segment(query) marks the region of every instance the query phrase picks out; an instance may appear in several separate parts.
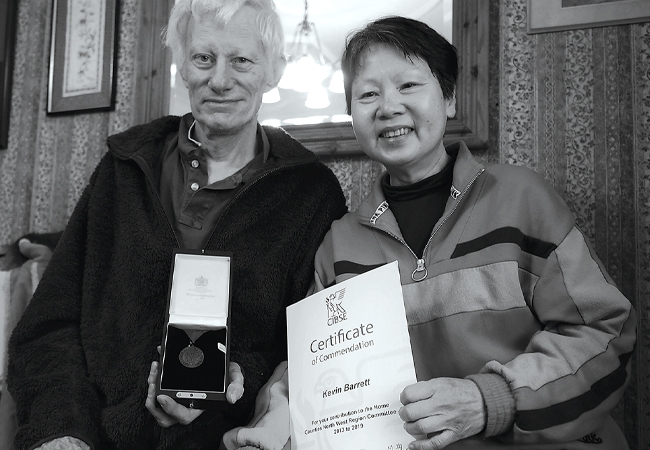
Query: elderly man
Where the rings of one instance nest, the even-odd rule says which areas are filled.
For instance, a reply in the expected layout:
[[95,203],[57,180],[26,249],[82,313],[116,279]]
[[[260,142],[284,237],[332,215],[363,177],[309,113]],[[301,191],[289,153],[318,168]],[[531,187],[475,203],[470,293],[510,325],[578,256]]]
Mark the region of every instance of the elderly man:
[[[308,151],[280,129],[261,127],[256,120],[263,93],[275,87],[284,69],[282,28],[271,0],[179,0],[172,13],[166,38],[181,64],[181,72],[190,94],[192,113],[182,117],[165,117],[108,138],[108,151],[96,169],[75,210],[30,305],[15,330],[10,343],[9,388],[16,401],[20,426],[14,448],[177,449],[217,448],[224,432],[248,420],[258,391],[286,355],[285,307],[305,296],[312,278],[314,253],[332,221],[345,214],[345,201],[334,175]],[[231,354],[233,381],[226,393],[230,403],[225,409],[196,413],[161,395],[157,405],[147,387],[147,377],[161,341],[173,248],[232,252]]]

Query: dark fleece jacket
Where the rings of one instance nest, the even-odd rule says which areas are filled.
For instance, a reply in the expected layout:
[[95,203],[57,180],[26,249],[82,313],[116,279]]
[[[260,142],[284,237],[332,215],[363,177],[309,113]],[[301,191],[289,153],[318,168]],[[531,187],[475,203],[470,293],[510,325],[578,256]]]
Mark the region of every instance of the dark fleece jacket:
[[166,117],[108,138],[109,149],[90,179],[34,296],[10,340],[8,386],[16,402],[20,427],[14,447],[23,450],[65,434],[78,437],[97,449],[200,449],[217,448],[224,431],[244,423],[250,416],[257,392],[286,354],[285,306],[304,298],[312,279],[314,253],[332,221],[342,216],[346,210],[343,194],[334,175],[300,144],[280,129],[266,128],[271,150],[267,171],[245,186],[223,212],[205,249],[232,252],[231,360],[239,363],[245,371],[245,396],[224,411],[207,411],[188,426],[176,425],[162,430],[144,407],[147,391],[147,379],[151,361],[157,359],[156,347],[161,343],[172,252],[178,243],[158,196],[156,175],[165,136],[178,131],[179,117]]

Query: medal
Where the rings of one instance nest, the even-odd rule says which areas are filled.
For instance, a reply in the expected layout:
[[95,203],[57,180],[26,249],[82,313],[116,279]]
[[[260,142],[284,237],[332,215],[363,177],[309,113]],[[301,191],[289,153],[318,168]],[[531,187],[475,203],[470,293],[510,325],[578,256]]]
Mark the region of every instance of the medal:
[[179,360],[184,367],[190,368],[194,368],[198,367],[202,364],[204,360],[204,356],[203,351],[192,343],[179,352]]
[[190,341],[189,345],[181,350],[179,354],[179,360],[182,365],[188,368],[197,368],[203,363],[204,359],[204,355],[203,351],[194,344],[194,340],[204,332],[200,331],[193,341],[188,330],[184,330],[188,336]]

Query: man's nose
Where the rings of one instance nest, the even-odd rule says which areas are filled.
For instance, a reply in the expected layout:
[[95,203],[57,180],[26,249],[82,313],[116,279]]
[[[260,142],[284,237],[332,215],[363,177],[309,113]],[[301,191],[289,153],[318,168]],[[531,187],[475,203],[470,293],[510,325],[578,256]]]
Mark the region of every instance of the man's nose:
[[218,60],[213,69],[213,71],[208,82],[208,86],[213,90],[218,92],[220,91],[227,90],[231,87],[233,82],[231,73],[230,68],[226,62],[222,60]]

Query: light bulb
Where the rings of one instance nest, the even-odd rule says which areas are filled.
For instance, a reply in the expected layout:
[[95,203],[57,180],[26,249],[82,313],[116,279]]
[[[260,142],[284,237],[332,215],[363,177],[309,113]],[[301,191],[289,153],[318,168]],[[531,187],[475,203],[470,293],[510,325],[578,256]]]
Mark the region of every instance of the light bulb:
[[279,91],[280,90],[276,87],[271,90],[263,94],[262,102],[265,103],[276,103],[280,101],[281,99]]
[[305,103],[305,107],[312,109],[321,109],[326,108],[330,105],[330,101],[327,94],[326,90],[322,86],[318,86],[311,91],[310,90]]
[[329,89],[331,92],[340,94],[344,93],[343,75],[341,70],[336,70],[332,75],[330,80]]

